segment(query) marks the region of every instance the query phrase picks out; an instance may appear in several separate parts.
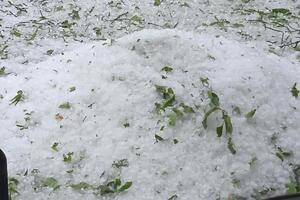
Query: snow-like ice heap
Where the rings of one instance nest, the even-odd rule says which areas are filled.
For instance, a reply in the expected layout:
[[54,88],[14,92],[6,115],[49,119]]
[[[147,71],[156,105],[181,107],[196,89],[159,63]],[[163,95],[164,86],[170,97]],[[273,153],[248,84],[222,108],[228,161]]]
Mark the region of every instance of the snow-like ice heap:
[[[299,101],[291,95],[290,90],[293,84],[299,80],[299,66],[277,56],[258,50],[253,46],[227,40],[222,37],[215,37],[171,30],[144,30],[114,41],[89,44],[25,69],[16,69],[12,66],[8,66],[9,71],[18,71],[18,75],[10,75],[0,78],[0,94],[4,95],[0,101],[1,145],[8,155],[10,174],[20,181],[18,199],[98,199],[90,191],[82,192],[74,191],[68,185],[82,181],[92,184],[101,184],[110,176],[116,175],[112,167],[114,161],[127,158],[130,166],[122,168],[121,180],[134,182],[132,187],[127,191],[111,197],[113,199],[143,200],[166,199],[176,194],[181,200],[200,199],[206,200],[227,199],[232,193],[249,198],[257,192],[273,188],[277,190],[273,194],[285,192],[285,184],[291,182],[292,168],[289,163],[296,164],[300,163]],[[204,113],[208,106],[204,87],[199,78],[209,78],[209,84],[220,99],[221,104],[231,117],[233,128],[232,138],[237,152],[234,156],[228,149],[225,137],[218,138],[215,132],[215,121],[213,116],[209,120],[209,126],[206,131],[202,125]],[[171,87],[176,95],[176,100],[192,107],[196,112],[178,120],[176,126],[168,127],[165,114],[159,115],[154,111],[156,102],[161,102],[162,98],[155,89],[155,84]],[[33,191],[35,177],[55,177],[62,187],[54,192],[47,188],[37,192]],[[18,90],[23,90],[26,99],[15,106],[8,104]],[[293,151],[293,156],[282,161],[276,155],[279,147],[286,151]],[[63,163],[63,154],[74,152],[71,163]],[[256,107],[257,111],[252,119],[245,119],[244,114]],[[173,72],[166,74],[160,70],[166,65],[172,66]],[[232,109],[238,105],[243,115],[232,115]],[[71,109],[60,109],[58,105],[70,101]],[[29,129],[20,130],[15,124],[25,124]],[[59,143],[57,153],[50,148],[55,142]],[[166,140],[155,142],[155,133]],[[38,175],[31,175],[31,169],[39,169]],[[69,88],[74,86],[76,90],[70,93]],[[179,142],[174,145],[174,138]],[[23,119],[29,116],[26,123]],[[159,129],[165,124],[164,130]],[[22,175],[28,169],[26,176]],[[65,172],[72,169],[72,173]]]

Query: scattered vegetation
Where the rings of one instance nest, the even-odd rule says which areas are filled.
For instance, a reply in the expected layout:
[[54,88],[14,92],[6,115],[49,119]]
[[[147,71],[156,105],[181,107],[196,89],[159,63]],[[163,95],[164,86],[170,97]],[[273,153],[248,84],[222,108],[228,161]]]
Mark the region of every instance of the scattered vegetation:
[[220,137],[222,136],[224,131],[225,131],[227,140],[227,146],[230,151],[232,154],[236,154],[236,152],[232,139],[233,126],[232,125],[231,118],[226,110],[220,107],[220,103],[218,95],[215,93],[209,85],[208,78],[204,79],[202,77],[201,81],[204,86],[208,89],[207,94],[208,99],[210,100],[209,104],[209,108],[205,113],[202,122],[203,127],[206,129],[208,128],[208,123],[207,123],[210,116],[214,113],[221,112],[222,117],[222,121],[221,125],[217,126],[216,129],[217,136]]
[[164,86],[155,85],[157,92],[161,94],[164,100],[160,103],[155,103],[155,109],[158,114],[169,113],[167,116],[168,118],[168,124],[171,126],[175,126],[178,119],[182,118],[185,114],[194,113],[195,113],[194,109],[191,107],[182,103],[177,103],[175,94],[172,88],[171,88]]

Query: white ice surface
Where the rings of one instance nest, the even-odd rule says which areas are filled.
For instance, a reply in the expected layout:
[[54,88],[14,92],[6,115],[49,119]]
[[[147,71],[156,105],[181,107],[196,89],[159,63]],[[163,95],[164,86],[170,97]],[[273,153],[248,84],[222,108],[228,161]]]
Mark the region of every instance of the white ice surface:
[[[200,199],[207,200],[226,199],[232,194],[243,196],[250,199],[255,192],[267,188],[276,188],[275,194],[285,193],[285,184],[290,181],[291,171],[289,163],[300,163],[299,102],[291,95],[290,88],[300,77],[300,67],[288,60],[272,54],[268,54],[258,48],[220,37],[175,30],[144,30],[121,38],[109,44],[97,42],[79,46],[70,51],[37,64],[28,65],[27,69],[15,67],[18,75],[12,74],[0,79],[0,93],[4,97],[0,100],[1,146],[7,155],[10,174],[18,178],[20,185],[18,199],[103,199],[142,200],[167,199],[176,193],[181,200]],[[207,104],[203,101],[205,88],[201,85],[200,77],[208,77],[212,87],[219,96],[222,107],[227,110],[232,117],[233,129],[233,139],[237,152],[235,156],[229,152],[225,138],[217,138],[213,119],[210,120],[209,129],[205,130],[201,124]],[[80,193],[72,189],[67,185],[83,181],[93,184],[103,183],[109,175],[113,174],[112,166],[113,161],[127,158],[130,166],[122,168],[121,180],[134,182],[132,187],[126,192],[106,197],[97,197],[90,191]],[[177,100],[193,107],[198,112],[178,121],[175,127],[166,126],[163,132],[159,131],[160,126],[166,123],[166,118],[154,113],[154,103],[161,101],[161,97],[155,90],[154,84],[167,86],[173,88]],[[22,176],[27,169],[38,169],[42,177],[55,177],[61,185],[60,189],[53,192],[48,188],[36,193],[32,188],[34,175]],[[275,155],[277,151],[270,139],[277,134],[276,144],[285,150],[291,150],[294,154],[292,158],[283,162]],[[247,120],[242,116],[231,115],[233,106],[239,106],[243,114],[257,107],[257,111],[253,119]],[[27,98],[15,106],[8,104],[20,88]],[[25,113],[33,111],[28,129],[20,131],[16,124],[24,124]],[[175,70],[162,80],[161,68],[167,64]],[[74,151],[74,157],[71,164],[64,163],[62,155]],[[69,111],[57,108],[63,102],[70,102],[72,107]],[[154,137],[156,133],[168,140],[156,143]],[[55,142],[59,142],[59,152],[54,152],[50,146]],[[65,118],[60,122],[54,118],[58,112]],[[254,156],[258,159],[252,167],[248,164]],[[231,183],[233,179],[241,180],[239,187]],[[68,92],[71,86],[76,86],[75,92]],[[67,171],[71,168],[75,169],[71,176]],[[127,129],[122,125],[127,122],[131,125]],[[180,143],[173,144],[175,137]],[[194,105],[201,106],[197,110]],[[99,178],[104,171],[104,176]]]

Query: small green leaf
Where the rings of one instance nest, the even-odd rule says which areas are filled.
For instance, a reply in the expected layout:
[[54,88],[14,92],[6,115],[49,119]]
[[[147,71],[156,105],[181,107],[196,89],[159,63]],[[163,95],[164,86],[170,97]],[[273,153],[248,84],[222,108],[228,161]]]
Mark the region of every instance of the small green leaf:
[[46,52],[48,56],[51,56],[53,54],[54,50],[52,49],[48,49],[50,50],[46,50],[48,51]]
[[209,79],[207,78],[203,78],[201,77],[200,79],[203,85],[203,86],[208,87],[209,85],[209,81],[208,83]]
[[77,184],[74,184],[70,185],[72,189],[80,191],[81,190],[86,190],[92,188],[93,188],[93,186],[85,182],[81,182]]
[[162,68],[161,71],[165,71],[167,73],[174,71],[172,70],[174,69],[169,66],[166,66]]
[[297,86],[297,82],[296,84],[295,82],[291,90],[292,96],[294,96],[296,99],[298,97],[299,91],[296,86]]
[[119,188],[117,187],[121,185],[121,181],[118,177],[116,180],[115,178],[115,189]]
[[177,108],[172,108],[172,110],[176,115],[178,117],[182,117],[184,115],[182,111],[181,111]]
[[130,127],[130,123],[127,122],[123,124],[124,128],[126,128]]
[[126,167],[130,166],[129,165],[128,159],[122,159],[120,160],[114,161],[112,165],[113,166],[117,168]]
[[128,189],[132,186],[132,182],[127,182],[117,190],[119,191],[117,192],[122,192]]
[[155,109],[156,113],[160,114],[165,111],[165,110],[160,103],[155,103]]
[[222,136],[223,130],[223,123],[222,125],[216,128],[217,136],[220,137]]
[[161,0],[154,0],[154,6],[159,6],[161,4]]
[[254,109],[252,110],[246,114],[245,115],[246,118],[248,119],[252,118],[255,114],[256,113],[256,109]]
[[17,91],[17,95],[10,100],[11,101],[10,105],[15,104],[13,105],[17,105],[19,102],[24,100],[24,95],[22,90],[18,90],[20,91]]
[[72,92],[76,90],[76,87],[74,86],[69,88],[69,92]]
[[66,154],[63,154],[63,161],[67,163],[70,163],[72,161],[72,157],[74,153],[72,152],[70,152]]
[[168,197],[168,200],[176,200],[178,197],[178,195],[174,194],[176,195],[172,195],[169,199]]
[[253,166],[256,162],[257,161],[257,157],[253,157],[249,163],[250,166]]
[[236,149],[235,151],[234,145],[232,141],[232,139],[230,136],[228,139],[228,148],[232,154],[236,154]]
[[12,34],[17,37],[21,37],[22,34],[16,29],[14,29],[16,28],[12,29],[11,34]]
[[273,10],[272,8],[272,13],[278,14],[279,13],[286,15],[291,15],[292,14],[290,10],[285,8],[274,8]]
[[62,104],[59,106],[59,108],[64,109],[70,109],[71,107],[70,103],[68,102],[66,102]]
[[202,121],[202,124],[205,129],[207,129],[208,125],[207,124],[208,117],[214,112],[219,109],[217,107],[213,107],[213,108],[206,112]]
[[241,111],[239,107],[237,106],[236,105],[233,109],[232,113],[234,113],[238,115],[241,115]]
[[0,69],[0,76],[4,76],[8,74],[6,73],[5,70],[7,68],[3,67],[1,68]]
[[232,134],[233,130],[233,129],[230,116],[229,116],[223,112],[223,118],[225,125],[225,129],[227,134]]
[[132,16],[130,20],[135,23],[140,24],[142,24],[143,19],[139,16],[138,15],[134,15],[133,18]]
[[177,118],[177,114],[172,114],[168,115],[168,124],[171,126],[175,126],[176,124]]
[[73,20],[79,20],[80,19],[79,12],[80,11],[74,10],[73,9],[71,13],[69,13],[70,18],[71,16]]
[[281,161],[284,161],[284,156],[281,152],[277,152],[276,155]]
[[100,194],[103,195],[112,193],[116,192],[109,187],[110,186],[105,185],[101,185],[97,188],[100,190]]
[[175,95],[173,90],[172,89],[165,86],[163,86],[155,85],[157,92],[161,93],[163,95],[163,99],[165,99],[165,101],[162,106],[164,108],[165,108],[172,105],[174,103],[175,99]]
[[9,195],[10,197],[15,194],[19,194],[18,189],[19,182],[16,178],[12,177],[9,177],[8,182],[8,189]]
[[211,91],[209,91],[207,92],[208,96],[208,97],[211,101],[212,107],[218,107],[219,105],[219,99],[218,95]]
[[42,181],[42,187],[49,187],[53,189],[54,190],[55,190],[59,189],[60,185],[59,185],[57,180],[56,179],[52,177],[50,177],[46,178],[46,179]]
[[284,159],[293,155],[293,152],[291,151],[283,151],[282,148],[278,147],[277,150],[278,148],[278,153],[277,151],[276,156],[282,161],[284,161]]
[[172,95],[163,102],[162,107],[164,108],[169,107],[173,105],[175,101],[175,95],[174,94]]
[[292,183],[288,183],[286,186],[287,189],[287,193],[292,194],[299,192],[300,192],[300,188],[298,188],[297,183],[291,182]]
[[167,87],[165,86],[155,85],[156,90],[161,93],[163,94],[167,92]]
[[66,20],[61,23],[61,27],[64,28],[70,29],[75,23],[71,23],[67,20]]
[[161,141],[165,140],[164,139],[158,135],[156,133],[155,136],[156,142]]
[[179,106],[183,108],[184,113],[195,113],[194,109],[192,107],[188,106],[183,103],[179,103],[181,104]]
[[57,152],[59,151],[57,147],[58,147],[59,143],[56,142],[52,144],[54,145],[51,146],[51,149]]

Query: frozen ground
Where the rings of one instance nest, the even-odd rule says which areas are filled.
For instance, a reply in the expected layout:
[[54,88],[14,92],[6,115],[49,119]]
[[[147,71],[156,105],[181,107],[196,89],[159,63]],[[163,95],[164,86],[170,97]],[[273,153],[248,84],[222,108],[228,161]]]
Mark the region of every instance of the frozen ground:
[[[162,199],[179,200],[202,199],[209,200],[262,199],[266,197],[300,190],[298,181],[300,159],[299,110],[300,103],[297,97],[297,86],[293,87],[300,79],[299,50],[295,45],[299,39],[299,18],[300,4],[296,1],[239,1],[164,1],[155,7],[154,1],[105,1],[98,3],[91,1],[44,1],[0,1],[0,50],[2,73],[0,73],[1,147],[8,156],[10,183],[13,199],[136,199],[143,200]],[[124,183],[133,185],[124,191],[116,191],[112,194],[100,194],[107,183],[119,179]],[[168,95],[174,97],[164,113],[155,111],[168,100]],[[21,89],[23,99],[15,105],[11,101]],[[220,138],[215,131],[224,121],[224,126]],[[218,109],[206,118],[209,109]],[[159,90],[159,86],[166,86],[169,90]]]

